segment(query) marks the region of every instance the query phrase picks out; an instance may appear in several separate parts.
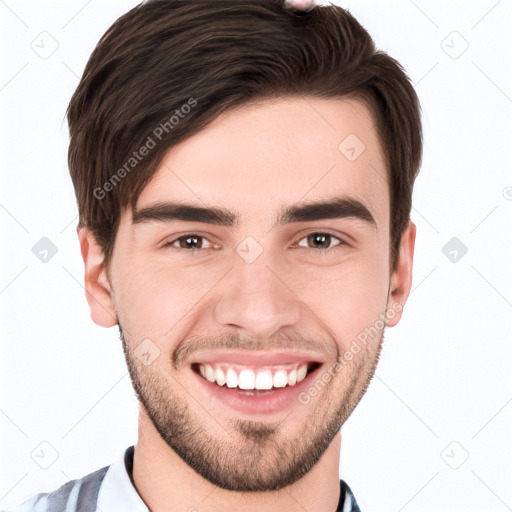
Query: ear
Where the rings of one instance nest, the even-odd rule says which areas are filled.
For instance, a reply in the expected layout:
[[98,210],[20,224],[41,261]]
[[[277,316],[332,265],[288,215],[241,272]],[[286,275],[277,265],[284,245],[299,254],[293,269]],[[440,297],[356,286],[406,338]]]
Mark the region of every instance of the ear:
[[104,255],[103,251],[88,228],[78,228],[78,235],[82,256],[85,268],[85,285],[86,297],[90,310],[92,320],[98,325],[104,327],[111,327],[117,325],[118,321],[111,295],[111,286],[107,276],[104,260]]
[[416,234],[416,225],[410,220],[408,226],[402,235],[399,250],[397,265],[391,276],[390,283],[390,291],[388,297],[388,313],[386,316],[386,325],[391,328],[398,323],[402,315],[403,308],[408,298],[412,284],[412,271],[414,250]]

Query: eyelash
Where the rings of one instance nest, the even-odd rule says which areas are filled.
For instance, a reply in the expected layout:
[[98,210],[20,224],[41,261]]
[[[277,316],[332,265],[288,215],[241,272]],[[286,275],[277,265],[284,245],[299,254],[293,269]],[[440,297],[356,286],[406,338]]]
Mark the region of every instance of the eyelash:
[[[304,249],[308,249],[320,255],[327,255],[337,248],[340,248],[349,244],[335,235],[328,232],[315,231],[310,233],[309,233],[300,238],[299,242],[311,235],[328,235],[333,239],[338,241],[339,243],[332,247],[326,249],[320,248],[315,248],[299,246],[297,242],[293,247]],[[189,249],[180,247],[171,247],[177,242],[183,239],[190,237],[201,239],[207,239],[206,237],[195,233],[187,233],[166,243],[161,247],[168,248],[182,252],[195,254],[206,249],[200,248],[193,248]]]

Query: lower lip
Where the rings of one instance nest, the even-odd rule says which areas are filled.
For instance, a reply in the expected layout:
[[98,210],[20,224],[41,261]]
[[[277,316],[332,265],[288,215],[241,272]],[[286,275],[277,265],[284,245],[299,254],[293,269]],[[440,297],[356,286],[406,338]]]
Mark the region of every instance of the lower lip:
[[298,398],[298,395],[309,387],[311,382],[320,370],[321,365],[308,373],[304,380],[293,386],[287,386],[259,395],[246,395],[236,390],[236,388],[228,388],[209,381],[195,371],[192,372],[198,380],[200,385],[204,389],[211,399],[244,414],[257,415],[270,414],[280,412],[301,403]]

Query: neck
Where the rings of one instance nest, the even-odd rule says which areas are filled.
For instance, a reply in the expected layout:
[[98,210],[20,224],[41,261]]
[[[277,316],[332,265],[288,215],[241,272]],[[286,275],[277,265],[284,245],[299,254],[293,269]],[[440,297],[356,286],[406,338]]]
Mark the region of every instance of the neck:
[[161,512],[168,511],[172,503],[172,510],[207,510],[211,512],[225,512],[225,510],[236,510],[240,512],[268,512],[278,510],[294,511],[314,510],[320,512],[331,512],[337,508],[340,493],[339,466],[341,439],[340,431],[336,434],[329,446],[315,465],[302,477],[294,483],[278,491],[258,492],[239,492],[222,489],[205,479],[184,462],[164,441],[155,429],[152,423],[141,413],[139,420],[139,435],[135,448],[133,466],[133,478],[137,491],[151,512]]

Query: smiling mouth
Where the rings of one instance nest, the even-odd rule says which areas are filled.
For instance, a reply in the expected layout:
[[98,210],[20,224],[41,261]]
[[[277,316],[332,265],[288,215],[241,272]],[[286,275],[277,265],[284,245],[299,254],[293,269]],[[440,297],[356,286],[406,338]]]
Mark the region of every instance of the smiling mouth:
[[222,388],[228,388],[248,396],[253,396],[271,393],[283,388],[292,388],[300,383],[310,374],[318,369],[323,364],[318,362],[303,362],[287,364],[264,366],[250,366],[227,363],[191,363],[192,370],[206,380]]

